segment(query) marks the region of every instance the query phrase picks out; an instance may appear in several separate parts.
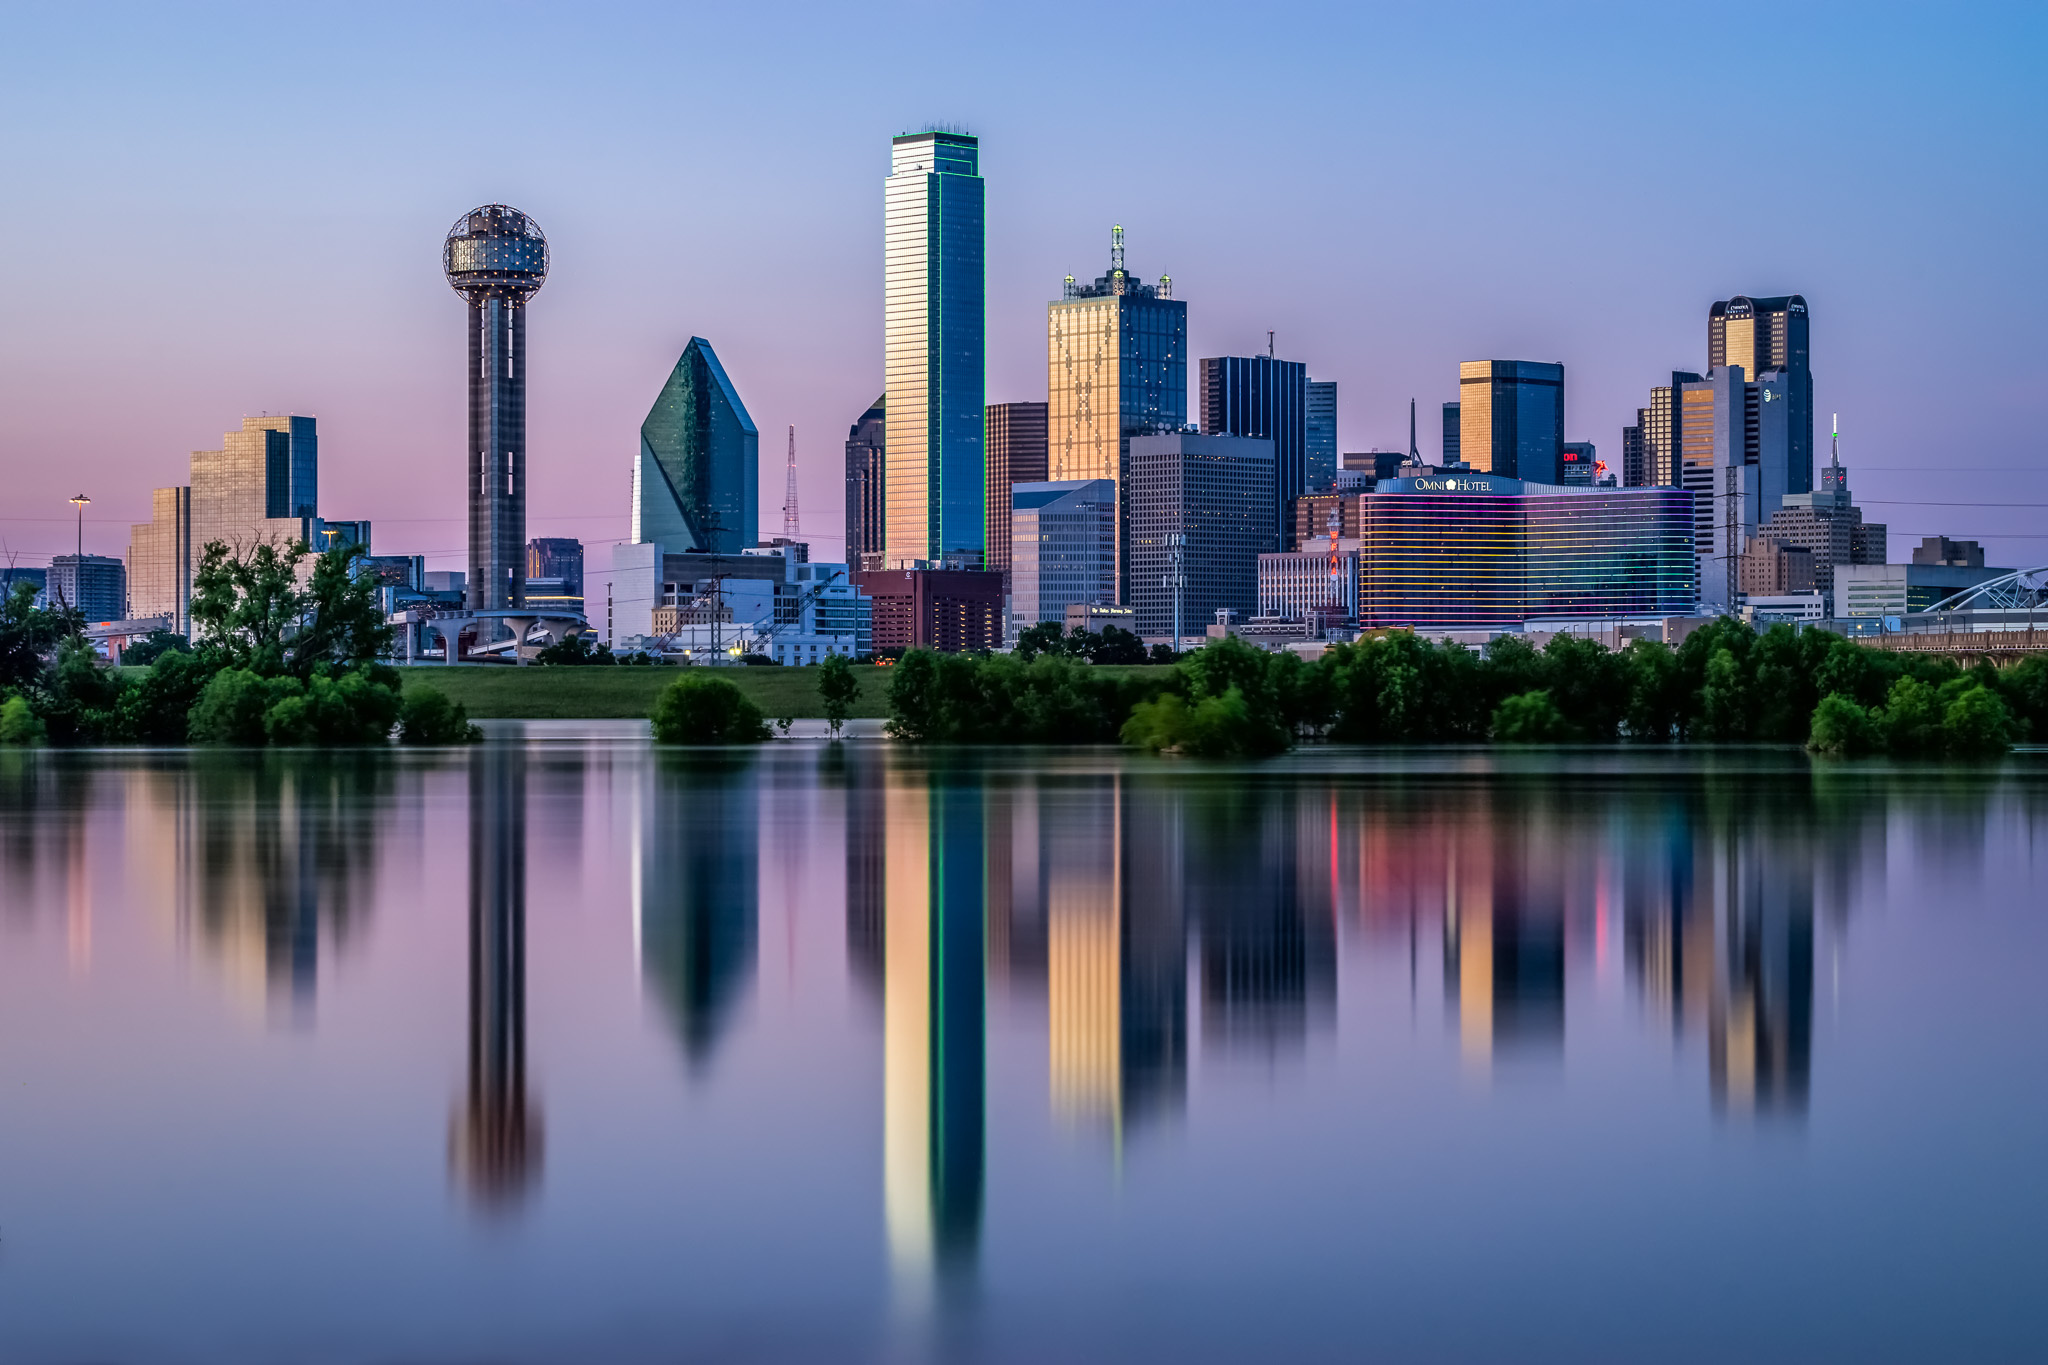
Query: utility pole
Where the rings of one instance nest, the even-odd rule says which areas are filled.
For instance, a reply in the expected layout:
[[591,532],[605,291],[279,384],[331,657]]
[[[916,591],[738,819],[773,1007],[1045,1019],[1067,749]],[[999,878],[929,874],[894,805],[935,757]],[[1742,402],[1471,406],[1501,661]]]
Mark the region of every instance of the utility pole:
[[1183,639],[1182,607],[1184,581],[1183,562],[1185,534],[1176,532],[1168,534],[1167,543],[1170,549],[1172,571],[1163,585],[1171,585],[1174,595],[1173,617],[1174,621],[1174,651],[1177,655],[1181,650]]
[[783,509],[783,533],[786,539],[793,541],[800,539],[797,476],[794,425],[788,427],[787,475],[785,503]]

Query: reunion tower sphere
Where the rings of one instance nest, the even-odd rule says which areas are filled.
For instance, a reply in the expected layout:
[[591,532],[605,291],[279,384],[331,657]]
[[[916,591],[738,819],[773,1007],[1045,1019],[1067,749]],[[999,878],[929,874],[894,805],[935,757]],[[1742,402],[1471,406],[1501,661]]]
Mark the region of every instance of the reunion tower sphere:
[[[548,244],[540,228],[525,213],[499,203],[473,209],[455,222],[444,242],[443,263],[449,284],[468,304],[468,447],[464,455],[468,493],[469,568],[465,588],[466,605],[474,612],[504,612],[524,609],[527,464],[525,430],[526,374],[526,304],[545,281],[549,262]],[[500,632],[502,625],[479,625],[478,644]]]
[[539,225],[523,212],[500,203],[478,207],[459,218],[450,229],[444,243],[444,272],[452,288],[473,303],[492,296],[524,302],[540,289],[546,277],[549,261],[547,241]]

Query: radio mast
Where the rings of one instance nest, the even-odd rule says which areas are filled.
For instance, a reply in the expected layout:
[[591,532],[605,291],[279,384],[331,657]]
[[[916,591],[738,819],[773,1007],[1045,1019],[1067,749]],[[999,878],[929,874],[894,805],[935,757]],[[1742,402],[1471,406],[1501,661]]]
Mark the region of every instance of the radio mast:
[[790,424],[788,432],[787,475],[785,502],[783,508],[783,535],[791,541],[800,540],[798,496],[794,426]]

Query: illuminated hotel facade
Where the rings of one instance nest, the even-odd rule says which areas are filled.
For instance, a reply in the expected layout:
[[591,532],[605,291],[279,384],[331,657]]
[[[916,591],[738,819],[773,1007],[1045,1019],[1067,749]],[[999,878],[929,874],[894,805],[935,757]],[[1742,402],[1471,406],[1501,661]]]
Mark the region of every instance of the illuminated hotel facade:
[[1566,488],[1461,470],[1383,482],[1379,491],[1361,496],[1357,609],[1360,628],[1405,627],[1487,628],[1540,620],[1679,616],[1692,613],[1698,597],[1698,570],[1692,542],[1693,494],[1680,488]]

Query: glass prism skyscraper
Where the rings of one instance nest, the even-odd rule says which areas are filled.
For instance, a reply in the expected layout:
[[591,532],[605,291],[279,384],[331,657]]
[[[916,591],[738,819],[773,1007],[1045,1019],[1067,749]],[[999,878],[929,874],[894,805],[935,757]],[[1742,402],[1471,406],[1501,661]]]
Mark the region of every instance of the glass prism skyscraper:
[[758,431],[708,340],[692,336],[644,422],[634,472],[630,537],[634,543],[658,542],[669,552],[737,553],[758,536]]
[[931,130],[894,137],[890,174],[885,183],[885,362],[887,415],[885,563],[889,568],[935,565],[959,556],[977,564],[984,550],[985,254],[984,184],[978,173],[978,141],[971,135]]

